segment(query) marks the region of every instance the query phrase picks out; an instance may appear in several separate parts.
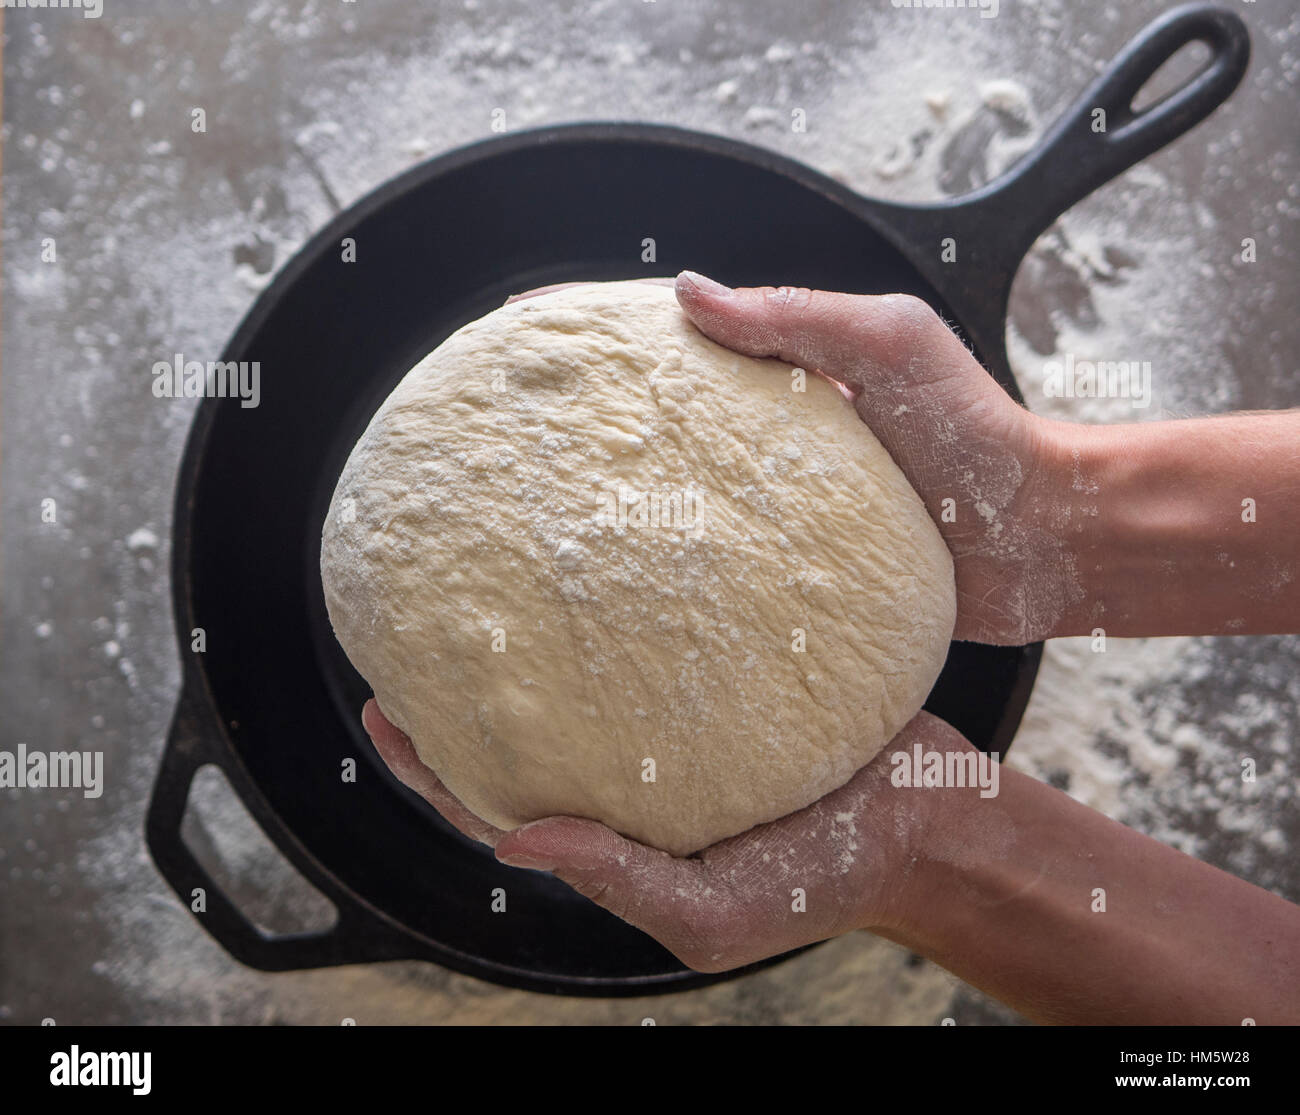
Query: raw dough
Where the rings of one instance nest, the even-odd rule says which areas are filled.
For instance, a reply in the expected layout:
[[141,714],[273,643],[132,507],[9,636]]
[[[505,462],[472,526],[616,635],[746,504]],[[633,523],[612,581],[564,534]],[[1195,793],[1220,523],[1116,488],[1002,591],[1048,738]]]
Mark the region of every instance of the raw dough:
[[944,662],[955,618],[951,557],[920,498],[835,386],[776,361],[749,359],[712,343],[688,321],[668,287],[610,282],[583,286],[507,305],[458,331],[411,370],[377,412],[342,471],[324,527],[321,562],[326,601],[337,637],[389,718],[410,736],[421,758],[471,811],[503,829],[555,813],[589,817],[673,854],[685,854],[806,805],[848,780],[918,711]]

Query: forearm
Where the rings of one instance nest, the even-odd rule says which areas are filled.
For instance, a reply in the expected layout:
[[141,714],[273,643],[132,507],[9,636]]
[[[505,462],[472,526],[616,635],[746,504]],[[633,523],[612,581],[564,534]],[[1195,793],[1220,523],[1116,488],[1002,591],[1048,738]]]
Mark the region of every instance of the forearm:
[[1239,1024],[1248,1017],[1260,1024],[1300,1023],[1300,908],[1112,821],[1029,776],[1003,768],[998,797],[983,800],[969,791],[948,791],[922,845],[916,869],[899,903],[895,921],[872,929],[911,948],[1037,1021],[1076,1024]]
[[1300,632],[1300,410],[1118,426],[1050,425],[1060,496],[1043,510],[1055,520],[1049,528],[1064,543],[1058,570],[1068,603],[1051,635],[1086,635],[1098,629],[1115,636]]

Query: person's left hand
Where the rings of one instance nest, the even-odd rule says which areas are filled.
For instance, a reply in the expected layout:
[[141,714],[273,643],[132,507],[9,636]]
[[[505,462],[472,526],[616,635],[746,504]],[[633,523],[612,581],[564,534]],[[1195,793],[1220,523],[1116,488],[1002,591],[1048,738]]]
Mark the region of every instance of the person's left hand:
[[677,858],[622,836],[595,820],[563,816],[540,819],[508,832],[490,826],[463,806],[418,757],[408,737],[387,720],[372,698],[363,709],[363,724],[390,770],[464,834],[494,848],[498,860],[512,866],[552,872],[583,895],[654,937],[690,968],[707,973],[732,969],[855,929],[889,933],[903,923],[908,879],[926,860],[929,833],[951,831],[951,820],[935,827],[935,811],[958,805],[962,791],[932,790],[921,794],[892,787],[890,754],[921,744],[923,752],[973,749],[955,729],[925,712],[918,714],[875,759],[841,787],[806,808],[723,841],[689,857]]

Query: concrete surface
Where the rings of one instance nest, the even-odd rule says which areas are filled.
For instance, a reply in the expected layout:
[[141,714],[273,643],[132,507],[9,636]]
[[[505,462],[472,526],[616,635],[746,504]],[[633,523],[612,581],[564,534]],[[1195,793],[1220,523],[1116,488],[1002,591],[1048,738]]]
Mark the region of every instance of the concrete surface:
[[[3,376],[0,382],[0,554],[3,582],[0,749],[85,747],[106,753],[105,792],[0,790],[0,1020],[12,1022],[403,1022],[750,1022],[1016,1023],[1016,1015],[897,948],[856,933],[746,980],[657,1000],[556,999],[492,986],[419,963],[271,975],[250,971],[226,956],[164,887],[142,844],[143,809],[179,683],[167,577],[172,488],[194,402],[154,399],[148,369],[175,351],[216,354],[268,276],[332,213],[420,158],[490,134],[493,109],[504,108],[510,128],[582,119],[638,119],[681,124],[770,145],[878,196],[923,199],[978,183],[1024,148],[1136,30],[1168,4],[1003,3],[999,14],[897,11],[887,3],[585,3],[566,9],[511,2],[220,3],[107,0],[100,20],[73,11],[4,13]],[[1020,274],[1012,317],[1017,372],[1090,337],[1137,336],[1163,373],[1159,414],[1297,405],[1297,22],[1293,4],[1232,4],[1253,28],[1256,58],[1233,102],[1194,133],[1086,201],[1037,248]],[[1191,640],[1158,660],[1141,644],[1120,651],[1108,673],[1054,648],[1017,749],[1028,767],[1094,804],[1296,900],[1294,763],[1297,639]],[[1243,753],[1278,764],[1276,786],[1229,824],[1196,790],[1220,776],[1204,756]],[[218,797],[188,832],[215,848],[238,819]],[[251,834],[223,854],[250,879],[276,878]],[[1016,82],[1028,110],[998,109],[995,81]],[[1248,272],[1233,259],[1243,236],[1258,237],[1260,261]],[[808,132],[790,132],[790,107],[807,107]],[[193,107],[206,109],[207,133],[191,131]],[[947,97],[943,117],[924,101],[930,91]],[[40,261],[44,239],[54,238],[56,261]],[[58,507],[54,524],[41,519],[44,499]],[[1084,711],[1064,694],[1083,687]]]

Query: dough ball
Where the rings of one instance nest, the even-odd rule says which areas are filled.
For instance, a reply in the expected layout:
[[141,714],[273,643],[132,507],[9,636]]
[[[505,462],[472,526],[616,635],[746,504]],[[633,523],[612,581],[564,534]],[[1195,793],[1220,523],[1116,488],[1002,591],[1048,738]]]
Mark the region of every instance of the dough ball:
[[336,636],[389,718],[410,736],[420,757],[470,810],[502,829],[554,814],[585,816],[673,854],[686,854],[809,804],[847,781],[919,710],[945,660],[955,616],[953,562],[924,504],[836,387],[778,361],[749,359],[715,344],[689,323],[669,287],[608,282],[573,288],[505,306],[459,330],[409,372],[374,416],[341,473],[324,529],[320,562],[326,600]]

